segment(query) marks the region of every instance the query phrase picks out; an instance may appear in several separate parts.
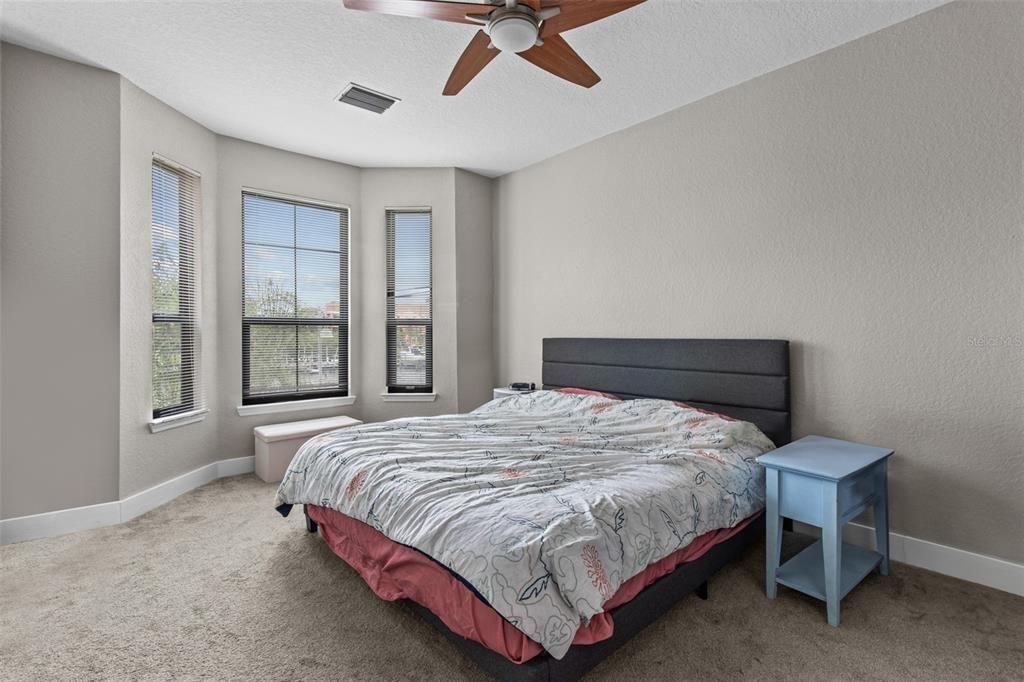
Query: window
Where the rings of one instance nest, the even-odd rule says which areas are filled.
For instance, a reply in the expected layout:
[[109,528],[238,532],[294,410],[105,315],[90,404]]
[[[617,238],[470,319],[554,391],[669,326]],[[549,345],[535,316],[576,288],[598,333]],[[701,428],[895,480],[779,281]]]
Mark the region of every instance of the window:
[[151,212],[152,252],[152,415],[157,419],[202,409],[203,405],[199,375],[196,244],[199,212],[199,178],[194,174],[154,158],[151,169],[152,205]]
[[340,207],[244,192],[242,198],[244,307],[242,325],[243,363],[243,405],[348,395],[349,308],[348,303],[348,209]]
[[432,379],[432,296],[431,212],[422,210],[388,210],[386,214],[387,250],[387,392],[392,393],[429,393],[433,392]]

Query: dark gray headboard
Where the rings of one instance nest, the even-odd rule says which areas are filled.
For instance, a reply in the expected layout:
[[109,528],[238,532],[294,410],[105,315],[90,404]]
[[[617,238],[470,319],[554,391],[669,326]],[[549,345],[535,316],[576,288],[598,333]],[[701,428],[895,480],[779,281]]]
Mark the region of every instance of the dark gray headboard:
[[543,340],[543,364],[542,381],[545,388],[576,387],[613,393],[625,398],[656,398],[680,401],[754,423],[778,446],[791,440],[789,368],[789,342],[784,340],[712,339],[636,339],[552,338]]

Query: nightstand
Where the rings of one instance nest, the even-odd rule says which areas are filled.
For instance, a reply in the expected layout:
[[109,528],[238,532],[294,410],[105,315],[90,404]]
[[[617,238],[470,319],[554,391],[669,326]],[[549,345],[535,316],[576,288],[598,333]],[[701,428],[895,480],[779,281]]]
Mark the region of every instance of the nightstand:
[[513,390],[507,387],[497,387],[493,389],[493,399],[501,398],[513,395],[517,395],[530,393],[533,391],[527,390],[523,391]]
[[[889,575],[889,560],[887,478],[887,460],[893,450],[817,436],[808,436],[756,458],[766,469],[766,592],[769,599],[775,598],[778,583],[827,602],[827,623],[839,626],[839,605],[842,598],[878,565],[881,575]],[[782,517],[821,527],[823,538],[780,566],[781,522]],[[869,507],[873,509],[877,552],[841,542],[844,525]]]

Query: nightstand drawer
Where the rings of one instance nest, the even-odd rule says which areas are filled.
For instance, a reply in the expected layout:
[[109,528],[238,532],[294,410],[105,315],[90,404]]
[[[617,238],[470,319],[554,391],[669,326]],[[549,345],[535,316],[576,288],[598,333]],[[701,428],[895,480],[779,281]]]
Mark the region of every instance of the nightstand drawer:
[[[791,472],[779,471],[780,497],[780,514],[785,517],[808,524],[820,526],[823,520],[823,504],[834,492],[835,482],[812,478]],[[838,515],[845,521],[858,515],[873,503],[876,494],[878,473],[876,467],[872,467],[838,483]]]
[[871,467],[840,482],[838,494],[838,504],[839,516],[846,519],[857,515],[873,502],[876,492],[877,479],[878,475],[875,467]]
[[826,492],[831,491],[834,484],[830,482],[797,474],[792,472],[780,471],[779,476],[780,496],[779,494],[780,515],[804,523],[820,526],[822,522],[823,506]]

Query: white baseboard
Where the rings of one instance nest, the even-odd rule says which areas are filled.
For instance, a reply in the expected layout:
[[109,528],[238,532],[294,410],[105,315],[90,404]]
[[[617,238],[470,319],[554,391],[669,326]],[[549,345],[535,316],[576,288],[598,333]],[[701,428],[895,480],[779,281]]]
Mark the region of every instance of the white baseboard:
[[[890,559],[942,574],[983,585],[1018,595],[1024,596],[1024,565],[896,533],[890,532]],[[844,542],[875,550],[875,531],[873,527],[851,522],[844,529]],[[798,522],[793,527],[799,532],[819,537],[821,529]]]
[[121,510],[119,501],[110,502],[31,515],[0,520],[0,544],[6,544],[39,538],[54,536],[117,524],[121,522]]
[[[187,492],[220,478],[254,472],[254,457],[248,456],[214,462],[120,500],[94,505],[0,520],[0,545],[53,536],[126,522],[162,505]],[[1024,596],[1024,565],[943,545],[896,533],[890,533],[890,559],[1018,595]],[[844,529],[844,541],[874,550],[874,528],[852,522]],[[797,531],[813,535],[821,534],[816,527],[795,523]]]
[[254,472],[254,456],[249,456],[213,462],[120,500],[88,506],[0,520],[0,545],[59,535],[126,522],[171,501],[185,493],[220,478]]
[[254,456],[247,456],[230,459],[220,460],[215,463],[217,467],[217,478],[229,477],[254,472]]

